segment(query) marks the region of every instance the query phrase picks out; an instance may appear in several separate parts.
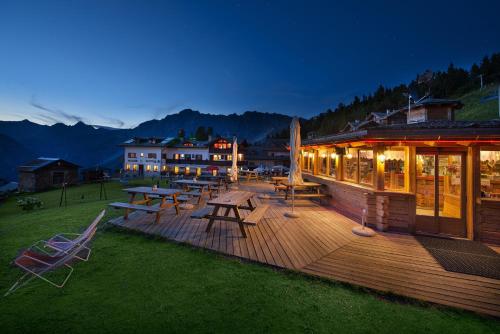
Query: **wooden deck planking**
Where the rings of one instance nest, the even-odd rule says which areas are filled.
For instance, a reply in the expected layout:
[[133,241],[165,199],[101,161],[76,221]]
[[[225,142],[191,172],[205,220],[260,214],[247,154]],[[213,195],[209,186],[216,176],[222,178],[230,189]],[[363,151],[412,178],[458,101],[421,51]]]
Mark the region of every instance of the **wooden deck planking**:
[[[127,222],[120,218],[112,220],[113,224],[131,229],[227,254],[274,266],[296,270],[309,274],[359,285],[377,290],[394,293],[427,301],[492,315],[500,316],[500,280],[492,279],[445,271],[429,253],[410,235],[379,233],[375,238],[364,238],[353,235],[351,229],[357,223],[329,208],[322,207],[308,200],[301,199],[296,201],[296,209],[301,215],[299,219],[284,218],[284,213],[290,209],[289,204],[277,195],[272,195],[271,199],[254,202],[269,204],[269,208],[258,225],[244,227],[249,237],[243,239],[237,223],[216,220],[209,234],[205,232],[208,221],[190,218],[191,210],[182,210],[177,217],[173,209],[168,211],[162,216],[160,224],[153,224],[154,217],[143,212],[132,212]],[[265,191],[272,192],[272,186],[253,182],[251,185],[241,185],[245,190],[259,192]],[[241,216],[246,216],[248,212],[241,209]]]

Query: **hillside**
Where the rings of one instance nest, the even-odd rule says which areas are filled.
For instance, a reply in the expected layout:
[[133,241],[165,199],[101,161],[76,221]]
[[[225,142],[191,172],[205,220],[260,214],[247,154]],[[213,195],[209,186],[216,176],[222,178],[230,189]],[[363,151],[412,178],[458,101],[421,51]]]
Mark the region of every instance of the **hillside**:
[[1,178],[9,180],[15,179],[17,175],[17,166],[22,163],[32,158],[34,154],[31,150],[26,147],[10,137],[0,133],[0,165],[2,166],[1,170],[0,177]]
[[498,100],[489,101],[482,103],[481,98],[495,94],[497,90],[497,85],[491,85],[486,87],[482,90],[478,89],[457,97],[464,105],[464,107],[456,113],[456,120],[487,120],[499,118]]

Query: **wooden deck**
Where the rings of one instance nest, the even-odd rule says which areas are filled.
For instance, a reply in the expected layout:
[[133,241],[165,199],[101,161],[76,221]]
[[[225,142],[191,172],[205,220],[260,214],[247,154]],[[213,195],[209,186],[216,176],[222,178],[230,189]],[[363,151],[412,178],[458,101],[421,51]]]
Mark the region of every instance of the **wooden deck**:
[[[285,218],[283,214],[291,208],[281,197],[273,196],[272,198],[261,200],[271,205],[259,224],[245,227],[248,238],[242,238],[237,223],[216,221],[210,232],[205,232],[207,220],[189,218],[192,210],[182,211],[178,217],[173,212],[163,214],[159,224],[153,224],[154,217],[144,212],[134,212],[126,222],[121,218],[113,219],[111,223],[118,226],[213,250],[221,253],[275,266],[299,271],[313,275],[354,284],[373,289],[496,316],[500,316],[500,280],[445,271],[436,261],[412,236],[389,233],[380,233],[372,238],[362,238],[351,233],[351,229],[356,223],[333,210],[316,204],[308,200],[296,200],[296,211],[300,212],[302,218],[296,219]],[[241,190],[270,193],[274,189],[271,184],[252,183],[239,186]]]

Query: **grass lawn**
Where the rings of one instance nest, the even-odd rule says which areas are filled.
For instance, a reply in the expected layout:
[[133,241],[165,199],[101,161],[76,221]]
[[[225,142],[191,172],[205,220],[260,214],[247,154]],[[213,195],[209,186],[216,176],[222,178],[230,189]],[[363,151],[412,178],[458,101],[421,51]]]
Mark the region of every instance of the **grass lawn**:
[[[90,261],[76,264],[75,271],[64,289],[58,289],[38,280],[0,300],[0,329],[1,333],[48,332],[52,333],[135,332],[271,332],[343,332],[356,333],[384,332],[405,333],[418,332],[441,333],[500,333],[500,324],[497,320],[451,309],[407,303],[388,301],[374,294],[347,286],[231,259],[206,251],[125,232],[112,227],[104,228],[97,233]],[[1,296],[22,272],[8,265],[19,249],[59,232],[77,232],[87,225],[106,205],[106,201],[99,201],[99,185],[87,185],[68,189],[68,207],[58,208],[60,190],[36,194],[45,204],[43,208],[26,214],[16,207],[14,197],[0,205],[0,290]],[[119,183],[107,184],[109,201],[125,199]],[[119,215],[119,211],[110,210],[107,216]]]

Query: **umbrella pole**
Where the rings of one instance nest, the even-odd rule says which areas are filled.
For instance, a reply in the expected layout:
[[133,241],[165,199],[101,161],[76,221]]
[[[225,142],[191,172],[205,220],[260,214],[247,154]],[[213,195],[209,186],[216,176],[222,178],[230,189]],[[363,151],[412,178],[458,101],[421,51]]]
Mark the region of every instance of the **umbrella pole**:
[[292,218],[298,218],[301,216],[298,213],[294,212],[294,186],[292,186],[292,211],[287,212],[286,211],[284,215],[287,217]]

